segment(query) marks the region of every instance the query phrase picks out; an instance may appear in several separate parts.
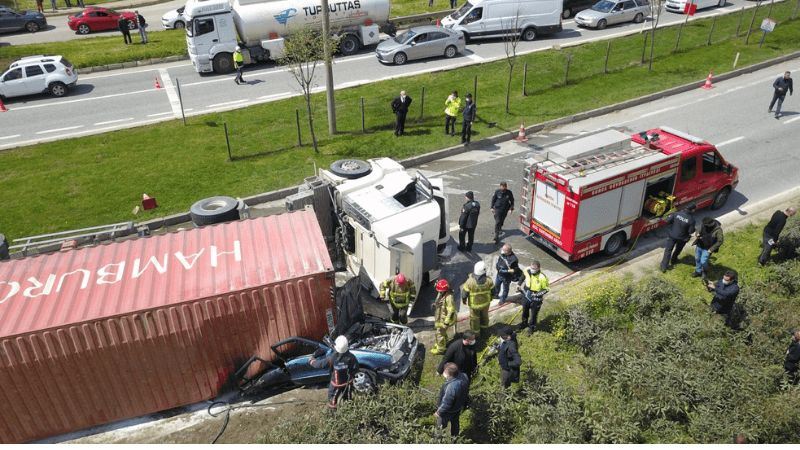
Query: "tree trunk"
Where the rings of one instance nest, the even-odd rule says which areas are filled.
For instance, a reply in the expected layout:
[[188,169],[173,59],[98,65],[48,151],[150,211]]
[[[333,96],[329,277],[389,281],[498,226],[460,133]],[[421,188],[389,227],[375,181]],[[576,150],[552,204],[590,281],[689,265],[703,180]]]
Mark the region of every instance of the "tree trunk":
[[306,99],[307,106],[308,118],[312,143],[315,153],[319,153],[317,142],[315,136],[313,121],[313,117],[312,113],[310,92],[305,95]]
[[511,64],[509,70],[509,74],[507,86],[506,100],[505,103],[505,111],[508,115],[509,111],[510,88],[511,84],[513,68],[513,64]]
[[648,71],[652,71],[652,63],[654,51],[654,44],[656,36],[656,27],[654,27],[652,31],[653,31],[653,33],[651,41],[651,46],[649,58]]

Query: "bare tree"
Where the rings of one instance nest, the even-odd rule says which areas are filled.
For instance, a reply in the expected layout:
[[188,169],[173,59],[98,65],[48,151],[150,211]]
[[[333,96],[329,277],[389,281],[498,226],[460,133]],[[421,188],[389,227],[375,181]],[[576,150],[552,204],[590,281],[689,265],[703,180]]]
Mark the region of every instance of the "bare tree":
[[506,113],[509,113],[510,90],[513,71],[516,60],[516,48],[522,36],[522,31],[520,28],[520,11],[518,8],[513,18],[503,19],[503,32],[502,36],[509,69],[505,107]]
[[654,45],[656,34],[656,30],[662,13],[667,0],[650,0],[649,7],[650,15],[651,19],[650,23],[651,31],[651,46],[649,59],[648,70],[652,70],[652,64],[654,49]]
[[[317,67],[325,64],[326,58],[332,61],[332,52],[338,47],[339,36],[330,36],[329,45],[325,45],[322,32],[318,29],[307,26],[290,28],[284,47],[283,55],[278,58],[278,62],[286,66],[288,71],[294,78],[300,88],[299,92],[303,94],[306,102],[309,125],[314,151],[319,152],[315,135],[312,110],[312,102],[311,93],[316,84],[318,76],[316,72]],[[326,56],[326,49],[329,53]]]

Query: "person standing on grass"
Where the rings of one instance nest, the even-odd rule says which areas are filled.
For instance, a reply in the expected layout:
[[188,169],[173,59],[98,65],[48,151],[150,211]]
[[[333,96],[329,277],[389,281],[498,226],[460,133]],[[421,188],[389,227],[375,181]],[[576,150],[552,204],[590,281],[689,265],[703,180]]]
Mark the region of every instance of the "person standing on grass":
[[147,44],[148,40],[147,36],[146,29],[147,24],[145,18],[137,11],[135,11],[136,19],[139,33],[143,44]]
[[36,0],[37,7],[37,11],[41,13],[43,13],[43,0]]
[[790,77],[790,72],[786,71],[782,77],[777,78],[773,84],[774,92],[773,98],[769,106],[768,113],[772,113],[774,104],[777,102],[777,107],[775,111],[775,119],[779,118],[781,107],[786,95],[787,90],[791,96],[793,94],[793,83]]
[[70,0],[65,0],[65,3],[66,7],[69,7],[67,8],[71,7],[71,3]]
[[472,99],[472,95],[468,93],[466,96],[466,102],[463,111],[463,117],[461,141],[462,144],[469,145],[471,136],[471,127],[474,122],[476,114],[476,106]]
[[705,282],[709,268],[709,259],[710,255],[718,251],[723,242],[723,233],[720,222],[707,216],[702,221],[702,225],[699,232],[696,235],[697,238],[693,244],[696,248],[695,255],[696,269],[691,276],[692,278],[701,277]]
[[51,5],[52,9],[53,12],[57,11],[56,2],[56,0],[50,0]]
[[726,326],[732,326],[732,315],[735,302],[738,297],[740,289],[737,282],[736,273],[729,269],[720,280],[715,283],[708,283],[707,288],[708,292],[714,293],[711,303],[712,310],[723,318]]
[[124,39],[125,44],[132,44],[132,40],[129,29],[128,21],[124,16],[120,16],[118,23],[118,27],[122,34]]
[[409,107],[412,101],[411,97],[406,95],[406,93],[403,89],[398,97],[394,98],[390,104],[392,110],[396,117],[396,120],[394,132],[394,136],[397,137],[404,135],[405,122]]
[[786,223],[787,219],[795,214],[796,210],[793,206],[783,211],[775,211],[770,221],[764,229],[762,234],[763,244],[763,250],[758,259],[758,264],[764,266],[769,260],[771,252],[783,229]]
[[454,137],[455,131],[456,118],[458,113],[461,108],[462,101],[458,96],[458,92],[453,90],[453,93],[447,98],[445,103],[446,107],[445,112],[446,121],[445,122],[445,134],[450,134],[451,137]]

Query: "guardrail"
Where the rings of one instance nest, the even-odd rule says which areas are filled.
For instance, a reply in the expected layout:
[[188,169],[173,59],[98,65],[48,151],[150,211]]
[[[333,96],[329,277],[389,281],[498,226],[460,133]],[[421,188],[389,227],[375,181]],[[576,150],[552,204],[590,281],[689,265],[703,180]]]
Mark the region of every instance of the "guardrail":
[[397,24],[412,24],[426,21],[428,19],[439,19],[446,16],[451,14],[457,10],[455,9],[441,11],[405,16],[390,18],[390,22]]

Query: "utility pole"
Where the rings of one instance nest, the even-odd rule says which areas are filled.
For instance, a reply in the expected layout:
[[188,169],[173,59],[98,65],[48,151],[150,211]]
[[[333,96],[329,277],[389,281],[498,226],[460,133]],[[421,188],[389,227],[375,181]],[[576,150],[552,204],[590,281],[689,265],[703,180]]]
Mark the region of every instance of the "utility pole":
[[334,89],[334,85],[332,69],[330,42],[330,33],[329,10],[328,0],[322,0],[323,18],[323,41],[326,85],[326,97],[328,116],[329,130],[329,134],[333,135],[337,132],[335,108]]

